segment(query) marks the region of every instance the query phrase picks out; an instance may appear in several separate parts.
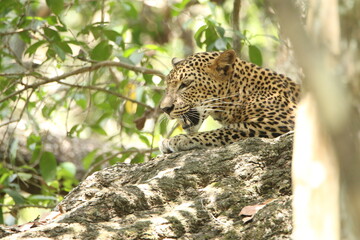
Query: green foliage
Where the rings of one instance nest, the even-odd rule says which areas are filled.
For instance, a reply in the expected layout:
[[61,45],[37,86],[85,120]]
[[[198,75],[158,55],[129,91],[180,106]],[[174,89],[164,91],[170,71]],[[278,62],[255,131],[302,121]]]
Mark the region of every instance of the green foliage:
[[51,10],[54,14],[58,15],[60,14],[64,7],[64,0],[46,0],[46,3],[47,5]]
[[46,182],[51,182],[49,181],[54,180],[56,172],[57,163],[54,155],[50,152],[49,152],[46,151],[41,154],[39,166],[40,166],[40,171],[41,175]]
[[[76,185],[81,178],[104,166],[120,162],[141,163],[159,153],[157,146],[160,136],[167,137],[173,124],[163,119],[157,108],[161,100],[164,88],[162,78],[170,69],[172,56],[182,57],[190,52],[223,50],[232,48],[233,35],[239,36],[243,47],[239,55],[261,66],[265,58],[261,49],[266,48],[272,50],[279,41],[274,41],[268,46],[268,39],[276,39],[276,27],[265,26],[271,31],[266,33],[262,24],[270,21],[258,21],[259,17],[266,18],[261,9],[261,0],[248,6],[248,15],[242,19],[241,32],[233,32],[231,24],[231,0],[220,6],[208,0],[197,2],[186,0],[155,6],[149,1],[116,0],[100,1],[70,1],[58,0],[34,1],[2,0],[0,6],[0,133],[5,137],[0,142],[5,147],[0,149],[0,157],[3,163],[0,167],[0,203],[8,206],[31,204],[51,207]],[[63,144],[56,142],[47,142],[46,134],[80,140],[80,144],[73,145],[66,151],[81,152],[86,149],[86,153],[75,159],[68,159],[54,150]],[[97,144],[90,149],[83,148],[85,139],[95,140]],[[4,222],[2,215],[12,207],[5,207],[0,214],[0,224]],[[49,150],[48,144],[56,146]],[[197,44],[195,48],[189,38]],[[81,177],[80,171],[86,172]],[[197,14],[196,18],[192,17],[193,13]],[[23,134],[23,138],[17,136]]]
[[194,37],[198,46],[201,48],[205,45],[206,47],[206,51],[226,50],[227,49],[231,47],[231,38],[227,37],[225,37],[225,29],[217,22],[212,19],[212,18],[209,17],[204,20],[206,24],[199,28],[195,34]]
[[90,57],[92,60],[103,61],[109,59],[109,58],[111,55],[112,51],[112,47],[108,42],[108,41],[103,40],[105,41],[102,41],[94,47],[94,48],[90,53]]
[[257,47],[254,45],[250,45],[249,48],[249,56],[251,61],[256,64],[261,66],[262,64],[262,56],[261,52],[258,47]]

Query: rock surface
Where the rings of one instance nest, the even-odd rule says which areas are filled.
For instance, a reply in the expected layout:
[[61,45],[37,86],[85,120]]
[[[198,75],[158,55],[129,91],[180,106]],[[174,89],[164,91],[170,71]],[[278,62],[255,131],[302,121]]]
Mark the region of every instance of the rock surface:
[[[45,224],[20,232],[9,235],[4,230],[0,231],[0,237],[7,239],[138,239],[195,239],[199,240],[212,239],[234,239],[255,240],[290,239],[292,229],[291,186],[292,133],[279,138],[273,139],[252,138],[223,147],[188,151],[160,156],[144,164],[117,164],[97,172],[90,176],[64,198],[54,211],[62,211],[60,215]],[[240,212],[245,207],[257,210],[250,216],[241,216]]]

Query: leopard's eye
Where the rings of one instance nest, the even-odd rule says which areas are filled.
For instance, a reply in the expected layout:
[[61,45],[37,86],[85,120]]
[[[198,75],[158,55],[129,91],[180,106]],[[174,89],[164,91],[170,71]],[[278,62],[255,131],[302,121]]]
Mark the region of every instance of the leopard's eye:
[[186,83],[181,83],[178,89],[179,90],[186,88],[188,85],[184,84]]
[[190,81],[183,81],[180,85],[178,89],[179,90],[183,89],[189,86],[192,82],[193,81],[188,80]]

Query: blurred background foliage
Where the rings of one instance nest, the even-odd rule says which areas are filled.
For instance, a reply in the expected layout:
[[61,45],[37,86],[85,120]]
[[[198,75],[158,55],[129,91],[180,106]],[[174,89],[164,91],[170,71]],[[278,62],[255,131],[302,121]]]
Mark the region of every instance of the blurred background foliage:
[[[278,70],[298,79],[299,72],[294,66],[291,49],[287,40],[281,39],[273,11],[267,5],[266,0],[143,0],[1,0],[0,9],[0,201],[0,223],[13,224],[31,220],[44,211],[54,206],[85,177],[95,171],[118,162],[139,163],[149,160],[159,154],[158,143],[160,139],[182,131],[176,124],[166,119],[158,109],[164,89],[163,78],[171,69],[171,58],[184,57],[195,52],[223,50],[234,48],[243,59]],[[215,126],[211,118],[203,128],[208,129]]]

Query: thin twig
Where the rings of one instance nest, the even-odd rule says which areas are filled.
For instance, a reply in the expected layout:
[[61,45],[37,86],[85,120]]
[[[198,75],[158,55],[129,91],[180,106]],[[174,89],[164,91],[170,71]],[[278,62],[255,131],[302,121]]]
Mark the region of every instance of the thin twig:
[[130,98],[116,92],[111,91],[100,87],[86,85],[82,85],[66,83],[61,81],[58,81],[59,84],[65,85],[67,86],[79,88],[93,90],[104,92],[118,97],[128,101],[132,102],[150,109],[152,109],[154,108],[148,105]]
[[30,76],[34,76],[34,74],[29,72],[20,72],[18,73],[0,73],[0,76],[3,77],[21,77]]
[[104,24],[105,14],[105,0],[102,0],[101,7],[101,23]]
[[54,208],[54,206],[50,206],[34,205],[30,204],[18,205],[2,204],[0,204],[0,207],[6,207],[19,209],[26,208],[50,208],[50,209]]
[[13,123],[20,121],[20,118],[18,119],[13,120],[0,124],[0,129],[2,127],[10,124]]
[[159,114],[160,116],[159,112],[160,110],[158,107],[155,111],[155,115],[154,124],[152,132],[152,137],[150,149],[151,151],[149,153],[149,160],[151,159],[151,155],[152,155],[154,149],[154,145],[155,135],[156,124],[159,118]]
[[9,32],[0,32],[0,37],[11,35],[17,34],[20,33],[29,31],[33,31],[33,29],[17,29],[17,30]]
[[[18,103],[20,102],[20,98],[17,98],[15,103],[12,109],[10,114],[9,119],[12,119],[15,112],[17,108]],[[8,134],[9,134],[9,136],[13,135],[8,133],[10,131],[9,128],[6,128],[5,133],[3,135],[2,139],[0,140],[0,144],[1,146],[4,142],[7,135]],[[8,151],[5,151],[3,158],[5,159],[7,157],[8,153]],[[7,150],[9,146],[9,144],[6,144],[6,145],[5,149]],[[17,124],[16,125],[17,127]]]

